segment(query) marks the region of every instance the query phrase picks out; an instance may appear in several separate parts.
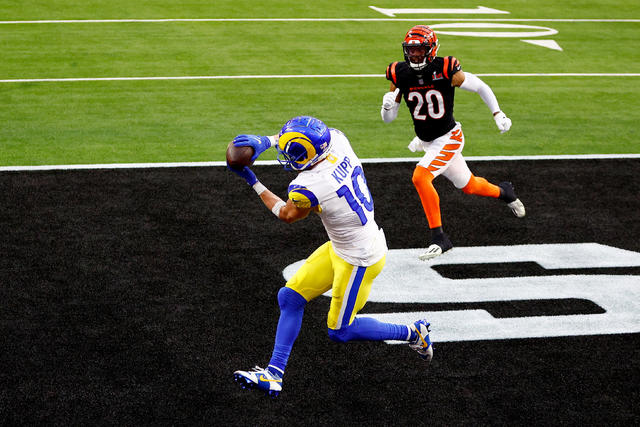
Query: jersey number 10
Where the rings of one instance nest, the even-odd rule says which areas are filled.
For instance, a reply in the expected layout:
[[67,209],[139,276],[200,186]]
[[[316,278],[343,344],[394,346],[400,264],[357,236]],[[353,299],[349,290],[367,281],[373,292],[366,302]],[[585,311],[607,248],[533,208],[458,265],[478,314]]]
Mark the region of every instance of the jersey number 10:
[[[358,216],[363,226],[369,221],[363,208],[372,213],[374,207],[373,200],[369,191],[363,171],[361,166],[356,166],[351,175],[351,180],[353,191],[346,184],[340,187],[337,191],[338,197],[344,197],[350,207]],[[365,195],[360,187],[358,177],[361,177],[363,185],[367,195]]]

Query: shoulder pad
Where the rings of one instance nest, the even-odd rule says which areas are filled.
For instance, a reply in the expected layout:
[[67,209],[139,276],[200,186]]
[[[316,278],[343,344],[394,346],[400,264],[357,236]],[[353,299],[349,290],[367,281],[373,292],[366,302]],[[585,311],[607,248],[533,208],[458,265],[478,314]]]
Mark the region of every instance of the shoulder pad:
[[443,72],[444,75],[449,81],[455,73],[461,70],[461,65],[457,58],[452,56],[444,57]]
[[395,86],[400,88],[407,84],[407,80],[414,78],[414,71],[410,67],[405,61],[399,61],[391,64],[387,69],[387,79],[393,82]]
[[389,65],[386,70],[386,76],[387,80],[390,80],[393,84],[397,86],[397,81],[396,68],[398,64],[398,62],[394,62],[390,64]]
[[288,187],[288,196],[295,206],[301,208],[312,208],[319,205],[317,197],[309,189],[304,186],[300,185],[293,184]]

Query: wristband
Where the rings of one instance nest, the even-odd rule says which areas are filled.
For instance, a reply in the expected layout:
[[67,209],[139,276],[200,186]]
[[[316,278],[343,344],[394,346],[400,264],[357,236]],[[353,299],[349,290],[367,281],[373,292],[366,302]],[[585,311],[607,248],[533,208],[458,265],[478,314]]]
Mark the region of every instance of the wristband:
[[267,189],[261,182],[257,181],[252,187],[259,197],[263,192],[267,190]]
[[284,201],[280,200],[273,206],[271,210],[274,215],[279,218],[279,215],[281,210],[286,204]]

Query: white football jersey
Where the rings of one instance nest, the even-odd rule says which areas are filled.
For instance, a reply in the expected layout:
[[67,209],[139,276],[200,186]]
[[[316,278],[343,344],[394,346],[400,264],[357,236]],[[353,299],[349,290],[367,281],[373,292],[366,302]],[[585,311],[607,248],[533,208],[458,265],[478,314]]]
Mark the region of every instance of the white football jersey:
[[309,208],[319,206],[319,214],[336,254],[352,265],[361,266],[373,265],[387,253],[386,241],[383,230],[379,228],[374,219],[374,203],[366,182],[361,162],[354,152],[346,136],[336,129],[330,129],[331,137],[331,146],[328,156],[322,161],[309,170],[304,170],[290,183],[288,191],[289,197],[296,206]]

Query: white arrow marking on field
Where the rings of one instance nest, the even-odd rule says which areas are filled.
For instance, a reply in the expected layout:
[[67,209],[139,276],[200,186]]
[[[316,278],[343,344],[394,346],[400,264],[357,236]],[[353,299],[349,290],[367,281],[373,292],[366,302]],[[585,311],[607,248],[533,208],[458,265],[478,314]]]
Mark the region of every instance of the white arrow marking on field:
[[[431,29],[435,30],[438,35],[445,34],[443,35],[463,36],[476,37],[509,38],[534,37],[552,36],[559,32],[555,29],[546,27],[514,24],[490,23],[478,23],[474,22],[470,23],[449,23],[430,25]],[[470,29],[496,29],[500,31],[467,31]],[[503,31],[508,29],[517,30],[519,31]]]
[[475,9],[434,9],[412,8],[386,9],[373,6],[369,6],[370,8],[387,16],[393,17],[397,14],[509,14],[510,12],[479,6]]
[[556,41],[552,40],[521,40],[521,41],[535,45],[536,45],[559,51],[563,51],[563,50]]

